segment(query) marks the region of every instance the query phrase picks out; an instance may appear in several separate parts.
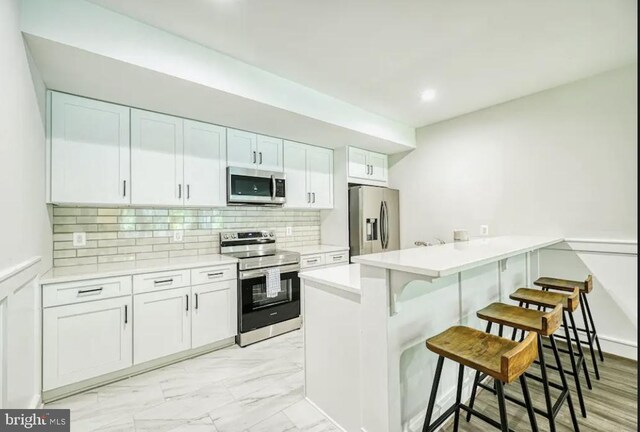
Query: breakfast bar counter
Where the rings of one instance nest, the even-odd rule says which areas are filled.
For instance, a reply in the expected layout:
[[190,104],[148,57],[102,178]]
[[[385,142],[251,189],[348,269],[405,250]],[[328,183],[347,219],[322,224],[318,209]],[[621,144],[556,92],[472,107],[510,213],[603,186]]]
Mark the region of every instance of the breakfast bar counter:
[[[414,248],[353,257],[354,264],[331,270],[300,273],[304,295],[305,391],[307,399],[347,432],[384,432],[419,431],[422,427],[437,358],[425,348],[425,340],[454,325],[465,325],[481,329],[481,322],[475,315],[476,311],[495,301],[506,301],[510,292],[519,287],[529,285],[538,275],[538,250],[560,242],[562,238],[527,236],[501,236],[435,246]],[[434,416],[451,405],[455,396],[455,367],[444,368]],[[464,398],[469,396],[472,378],[470,371],[465,377]]]

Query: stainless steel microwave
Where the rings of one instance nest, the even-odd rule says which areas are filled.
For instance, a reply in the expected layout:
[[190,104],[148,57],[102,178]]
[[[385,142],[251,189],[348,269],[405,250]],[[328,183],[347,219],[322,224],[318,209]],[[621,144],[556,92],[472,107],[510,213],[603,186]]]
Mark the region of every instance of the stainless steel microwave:
[[227,203],[233,205],[247,204],[276,205],[282,205],[286,202],[285,187],[285,174],[280,172],[275,172],[233,167],[227,167]]

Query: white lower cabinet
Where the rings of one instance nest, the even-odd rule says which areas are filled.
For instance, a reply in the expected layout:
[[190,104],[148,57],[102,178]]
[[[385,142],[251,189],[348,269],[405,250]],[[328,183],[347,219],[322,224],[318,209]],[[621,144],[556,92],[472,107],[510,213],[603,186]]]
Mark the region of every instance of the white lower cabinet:
[[191,347],[196,348],[237,335],[237,312],[236,308],[237,296],[237,283],[235,279],[230,281],[209,283],[192,287],[192,296],[193,308],[191,312]]
[[189,349],[191,344],[191,336],[190,301],[191,287],[184,287],[134,295],[134,365]]
[[131,295],[128,296],[46,308],[43,312],[43,387],[45,391],[127,368],[132,365],[132,312]]

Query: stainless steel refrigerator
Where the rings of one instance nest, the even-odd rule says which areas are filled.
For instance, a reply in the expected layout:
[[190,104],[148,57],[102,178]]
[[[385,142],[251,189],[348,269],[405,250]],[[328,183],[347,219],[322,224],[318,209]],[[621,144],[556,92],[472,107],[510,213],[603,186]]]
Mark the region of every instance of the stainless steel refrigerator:
[[400,249],[399,228],[399,190],[369,186],[354,186],[349,189],[349,220],[350,252],[352,256],[395,250]]

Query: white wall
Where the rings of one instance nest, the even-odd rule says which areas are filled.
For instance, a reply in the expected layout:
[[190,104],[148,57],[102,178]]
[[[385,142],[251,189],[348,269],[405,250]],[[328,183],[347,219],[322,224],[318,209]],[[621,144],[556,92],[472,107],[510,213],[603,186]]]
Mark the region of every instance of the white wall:
[[418,130],[418,148],[413,152],[394,158],[390,172],[390,186],[401,190],[401,236],[404,247],[412,245],[414,240],[438,236],[450,242],[453,228],[467,228],[471,235],[478,235],[480,224],[489,224],[491,235],[516,233],[537,234],[555,234],[571,237],[637,239],[637,69],[636,65],[583,80],[427,127]]
[[0,288],[1,352],[0,385],[2,406],[14,408],[31,406],[37,403],[40,390],[40,303],[38,276],[51,265],[51,228],[44,195],[45,130],[44,123],[44,85],[37,72],[30,68],[30,61],[19,28],[19,0],[7,0],[0,2],[0,128],[0,225],[2,232],[0,243]]
[[[467,228],[472,236],[480,235],[480,224],[489,225],[491,235],[512,234],[547,234],[576,239],[602,239],[604,243],[570,242],[569,251],[554,250],[541,254],[540,274],[581,279],[588,273],[594,273],[596,284],[591,303],[596,322],[607,341],[607,351],[634,357],[637,345],[637,306],[630,309],[623,304],[637,304],[637,69],[636,64],[423,128],[418,131],[418,147],[414,152],[394,157],[390,171],[390,186],[401,190],[401,238],[403,247],[412,247],[415,240],[428,240],[439,237],[451,242],[453,228]],[[632,245],[615,243],[613,239],[630,241]]]

